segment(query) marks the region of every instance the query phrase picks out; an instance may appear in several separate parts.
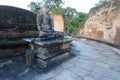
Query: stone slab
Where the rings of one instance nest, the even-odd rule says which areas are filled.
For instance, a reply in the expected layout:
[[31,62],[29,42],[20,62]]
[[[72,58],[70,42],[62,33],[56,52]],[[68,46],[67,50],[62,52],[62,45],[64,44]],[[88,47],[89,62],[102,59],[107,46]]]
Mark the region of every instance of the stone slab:
[[[40,71],[39,72],[34,68],[28,68],[25,64],[25,56],[21,57],[17,57],[9,59],[12,61],[6,60],[0,60],[1,69],[0,70],[0,80],[81,80],[82,77],[82,80],[120,80],[120,72],[119,68],[120,64],[119,65],[120,60],[120,56],[115,52],[111,49],[114,48],[109,46],[109,47],[104,44],[102,44],[95,42],[87,40],[78,39],[72,42],[72,48],[73,48],[79,51],[77,53],[74,49],[74,51],[72,51],[75,55],[75,57],[70,59],[71,60],[65,61],[60,65],[53,67],[40,74]],[[93,58],[95,57],[94,56],[98,56],[96,53],[100,54],[100,58]],[[111,63],[112,64],[105,63],[107,62]],[[89,70],[89,67],[91,68],[93,68]],[[93,56],[94,57],[89,57],[91,56],[90,55]],[[2,66],[3,64],[4,62],[4,66]],[[40,68],[36,68],[38,69],[40,70]],[[103,61],[99,60],[102,59]],[[93,54],[91,54],[92,52]],[[95,55],[93,55],[94,53]],[[86,67],[87,65],[88,67]],[[41,70],[43,70],[42,68]],[[27,70],[28,69],[30,70]]]
[[38,53],[42,53],[40,54],[45,55],[46,53],[46,55],[50,53],[54,53],[56,50],[56,52],[61,50],[70,49],[70,42],[68,43],[55,44],[50,46],[41,46],[37,44],[31,43],[33,44],[29,44],[30,48],[34,50]]
[[54,80],[83,80],[82,77],[79,76],[67,70],[64,71],[59,75],[56,77],[52,79]]
[[38,52],[36,56],[38,58],[43,59],[41,60],[46,60],[55,56],[62,54],[66,52],[70,52],[70,49],[66,49],[62,50],[58,50],[50,53],[45,53],[45,54]]
[[41,41],[40,38],[26,38],[22,40],[26,41],[30,43],[34,43],[37,44],[41,46],[50,46],[55,44],[68,43],[72,41],[73,39],[72,38],[68,38],[68,36],[66,39],[66,37],[64,38],[51,40],[47,40]]
[[42,60],[38,58],[37,59],[35,64],[36,66],[37,67],[41,69],[49,68],[56,65],[61,63],[61,62],[66,60],[72,57],[73,54],[68,52],[65,53],[60,55],[59,55],[44,61],[45,60]]

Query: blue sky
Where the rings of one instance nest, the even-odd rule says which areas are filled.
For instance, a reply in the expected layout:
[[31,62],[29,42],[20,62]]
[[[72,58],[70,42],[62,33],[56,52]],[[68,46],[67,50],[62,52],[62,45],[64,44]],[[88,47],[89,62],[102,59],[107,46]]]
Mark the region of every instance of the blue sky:
[[[98,3],[100,1],[98,0],[65,0],[66,4],[65,2],[65,6],[69,6],[73,8],[78,9],[76,10],[80,12],[84,12],[88,13],[91,8],[94,7],[95,3]],[[0,0],[0,5],[6,5],[13,6],[25,9],[30,10],[27,5],[32,1],[38,1],[36,0]],[[37,0],[40,1],[42,0]]]

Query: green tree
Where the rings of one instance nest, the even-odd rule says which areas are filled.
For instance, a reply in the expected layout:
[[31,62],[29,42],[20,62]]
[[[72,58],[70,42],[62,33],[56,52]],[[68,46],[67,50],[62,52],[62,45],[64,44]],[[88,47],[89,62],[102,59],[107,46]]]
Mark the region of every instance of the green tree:
[[89,14],[80,12],[78,13],[79,21],[79,29],[85,28],[84,27],[84,25],[88,17],[88,15]]
[[75,31],[77,31],[78,28],[82,28],[84,26],[80,26],[85,22],[87,18],[87,14],[86,13],[78,12],[77,13],[76,9],[70,7],[64,8],[61,6],[64,4],[63,0],[44,0],[41,2],[31,2],[29,5],[29,6],[31,9],[31,11],[37,14],[39,13],[41,7],[42,6],[40,5],[45,3],[50,6],[50,12],[53,14],[59,14],[64,16],[65,26],[66,30],[71,33]]
[[64,16],[65,22],[65,26],[67,27],[65,27],[67,31],[71,33],[75,31],[79,24],[77,15],[78,11],[77,13],[76,9],[69,7],[68,6],[65,10]]
[[69,18],[66,18],[65,22],[66,20],[65,24],[66,22],[65,26],[66,24],[66,30],[69,30],[70,33],[72,33],[78,30],[79,29],[80,29],[84,27],[84,23],[86,22],[87,18],[87,13],[84,13],[81,12],[77,13],[77,15],[75,15]]
[[50,6],[55,9],[56,8],[61,7],[62,4],[64,4],[63,0],[43,0],[44,3],[49,5]]
[[38,14],[40,10],[41,6],[41,5],[45,4],[49,5],[50,9],[50,12],[56,14],[61,14],[65,11],[64,10],[61,6],[64,4],[63,0],[44,0],[40,2],[32,2],[27,6],[30,7],[32,12]]
[[105,4],[110,1],[112,0],[99,0],[99,3],[95,4],[95,6],[99,6],[103,4]]
[[64,9],[62,7],[63,3],[64,4],[63,0],[43,0],[43,3],[47,4],[48,5],[49,5],[51,13],[58,14],[62,14],[63,11],[64,13]]
[[67,16],[71,17],[77,14],[77,13],[76,9],[69,7],[68,6],[65,10],[65,13],[63,13]]
[[31,9],[32,12],[36,14],[41,13],[39,12],[41,7],[42,2],[29,2],[31,3],[27,6]]

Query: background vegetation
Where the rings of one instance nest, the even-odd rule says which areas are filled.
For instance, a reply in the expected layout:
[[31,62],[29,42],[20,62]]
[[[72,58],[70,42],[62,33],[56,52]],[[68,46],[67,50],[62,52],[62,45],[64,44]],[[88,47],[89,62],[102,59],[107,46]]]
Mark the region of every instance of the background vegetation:
[[95,4],[96,7],[107,3],[108,2],[113,0],[100,0],[98,1],[100,2]]
[[32,2],[27,6],[30,7],[31,11],[36,14],[42,13],[40,11],[42,5],[45,4],[49,5],[50,9],[50,13],[53,14],[58,14],[63,15],[65,23],[65,30],[70,33],[72,33],[78,30],[78,28],[83,28],[83,25],[81,24],[84,24],[87,18],[87,13],[79,12],[77,12],[77,10],[73,8],[69,7],[64,8],[63,5],[66,3],[62,0],[44,0],[40,2]]
[[[33,2],[29,3],[28,7],[30,7],[31,11],[36,14],[42,13],[40,11],[42,5],[45,4],[49,5],[50,7],[50,13],[54,14],[58,14],[63,15],[65,23],[65,28],[67,32],[72,33],[77,31],[79,29],[77,28],[82,29],[84,27],[84,23],[86,22],[88,14],[86,13],[81,12],[77,12],[77,10],[73,8],[69,7],[64,8],[63,5],[65,5],[65,2],[62,0],[44,0],[40,2],[39,1],[35,2]],[[99,3],[96,3],[95,6],[96,7],[106,3],[112,0],[100,0]]]

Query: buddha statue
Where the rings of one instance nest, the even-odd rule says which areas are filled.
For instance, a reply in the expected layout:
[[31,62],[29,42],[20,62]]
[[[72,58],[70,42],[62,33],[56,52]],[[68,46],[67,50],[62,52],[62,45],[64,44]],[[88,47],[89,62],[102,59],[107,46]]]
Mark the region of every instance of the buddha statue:
[[63,36],[63,32],[58,32],[54,30],[54,22],[53,18],[51,14],[49,14],[49,6],[48,5],[44,5],[41,9],[41,14],[38,14],[37,17],[37,27],[39,31],[39,38],[45,40],[43,39],[48,39],[62,37]]

